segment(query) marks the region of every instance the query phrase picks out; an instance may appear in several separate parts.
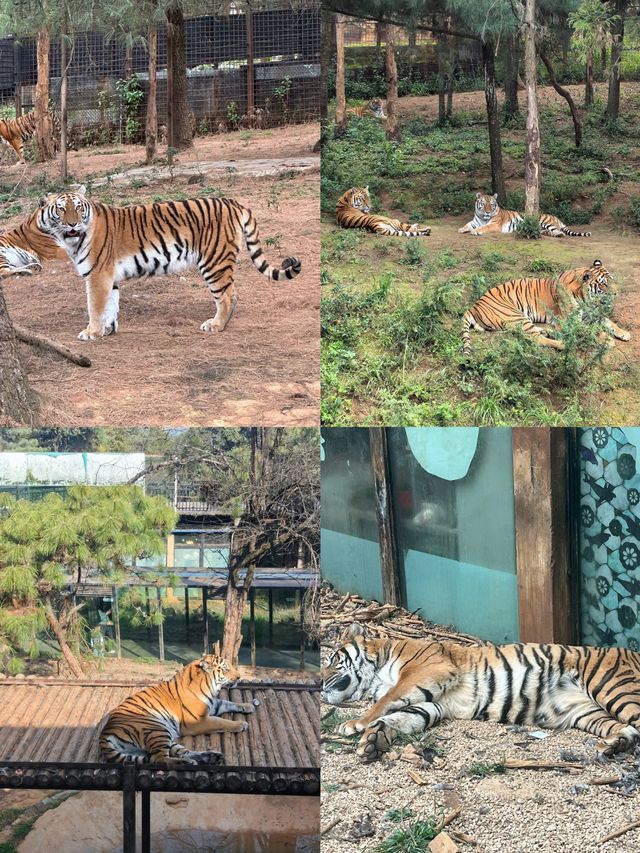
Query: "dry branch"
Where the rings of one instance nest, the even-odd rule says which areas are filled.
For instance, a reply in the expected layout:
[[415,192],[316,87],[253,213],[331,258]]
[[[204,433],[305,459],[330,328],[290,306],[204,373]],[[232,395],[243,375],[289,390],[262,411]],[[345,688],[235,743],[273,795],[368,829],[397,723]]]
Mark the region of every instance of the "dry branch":
[[19,326],[14,325],[15,334],[20,341],[39,348],[53,352],[61,356],[75,364],[82,367],[91,367],[91,361],[87,356],[78,354],[64,346],[42,336],[37,335]]
[[546,770],[560,769],[573,770],[584,770],[584,766],[580,763],[576,762],[562,761],[548,761],[533,759],[507,759],[504,763],[505,769],[523,769]]
[[598,843],[603,844],[614,839],[619,837],[635,829],[640,828],[640,819],[630,823],[613,832],[601,839]]

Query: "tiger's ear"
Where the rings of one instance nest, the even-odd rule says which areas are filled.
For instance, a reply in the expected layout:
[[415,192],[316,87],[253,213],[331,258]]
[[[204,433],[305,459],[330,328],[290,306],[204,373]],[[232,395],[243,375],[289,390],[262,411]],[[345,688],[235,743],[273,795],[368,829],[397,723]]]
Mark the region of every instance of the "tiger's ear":
[[497,201],[498,197],[498,194],[496,193],[494,194],[493,194],[492,198]]
[[210,668],[205,655],[204,655],[198,663],[198,667],[204,671],[206,672],[210,671]]
[[594,267],[598,267],[602,266],[602,261],[599,259],[595,259],[592,266]]
[[364,629],[358,622],[352,623],[347,632],[349,637],[353,638],[364,635]]
[[220,656],[220,646],[219,641],[214,644],[213,645],[213,654],[218,657]]
[[38,201],[39,208],[43,208],[47,206],[49,202],[49,196],[47,195],[41,195]]
[[85,196],[86,194],[86,185],[79,185],[76,192],[80,195]]
[[477,200],[478,199],[482,197],[482,193],[478,191],[475,196]]
[[587,271],[583,274],[582,279],[584,283],[586,283],[591,279],[591,275],[589,271]]
[[365,188],[366,191],[369,192],[369,187],[368,184]]

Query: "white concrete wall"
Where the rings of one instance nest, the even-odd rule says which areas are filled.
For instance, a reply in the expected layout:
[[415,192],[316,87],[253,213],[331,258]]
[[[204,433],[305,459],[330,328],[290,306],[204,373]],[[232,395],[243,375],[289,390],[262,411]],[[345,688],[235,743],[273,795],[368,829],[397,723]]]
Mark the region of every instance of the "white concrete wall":
[[[124,483],[143,470],[145,465],[145,455],[141,453],[61,453],[39,452],[0,452],[0,485],[18,485],[27,483],[53,485],[65,485],[80,483],[92,485],[112,485]],[[142,477],[137,483],[145,485]]]

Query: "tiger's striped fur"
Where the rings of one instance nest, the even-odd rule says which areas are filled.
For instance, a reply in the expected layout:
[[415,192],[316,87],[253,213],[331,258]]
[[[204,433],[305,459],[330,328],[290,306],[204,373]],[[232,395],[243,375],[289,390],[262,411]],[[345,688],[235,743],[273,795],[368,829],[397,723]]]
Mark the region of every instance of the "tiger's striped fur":
[[[14,119],[0,120],[0,141],[13,148],[22,164],[26,163],[24,156],[24,142],[34,134],[36,129],[36,112],[32,112]],[[61,131],[59,118],[55,112],[51,111],[45,114],[51,124],[53,139],[57,150]]]
[[351,628],[351,640],[330,654],[323,669],[323,699],[331,704],[370,699],[374,704],[359,718],[342,723],[337,731],[345,735],[361,734],[356,753],[366,760],[375,760],[390,748],[396,733],[411,734],[424,731],[444,719],[479,719],[556,729],[577,728],[599,738],[598,750],[607,756],[632,746],[640,737],[640,655],[627,649],[610,649],[541,644],[492,645],[468,647],[450,641],[366,639],[358,625]]
[[379,98],[373,98],[364,106],[353,107],[347,108],[346,112],[347,116],[364,117],[372,117],[386,119],[387,117],[384,111],[384,102]]
[[[470,233],[476,236],[494,232],[511,233],[516,231],[519,222],[523,221],[524,217],[518,211],[502,209],[497,202],[497,194],[489,196],[478,192],[476,196],[474,218],[463,227],[459,229],[459,233]],[[564,225],[557,217],[547,214],[540,214],[539,223],[542,233],[550,236],[557,237],[571,236],[576,237],[590,237],[592,232],[585,232],[575,231]]]
[[220,654],[216,643],[213,654],[207,655],[183,668],[170,680],[146,687],[126,699],[110,713],[100,734],[99,743],[102,754],[107,761],[139,764],[147,761],[172,764],[218,764],[223,762],[223,754],[213,751],[195,752],[177,743],[180,737],[202,735],[217,732],[242,732],[248,728],[247,722],[219,718],[221,714],[232,713],[251,714],[255,709],[254,704],[228,702],[217,697],[224,684],[237,681],[238,673]]
[[200,328],[207,332],[224,330],[231,317],[237,301],[234,280],[235,263],[244,239],[253,264],[264,276],[275,281],[297,277],[302,267],[298,258],[287,257],[280,268],[270,266],[264,258],[255,217],[250,210],[232,199],[204,198],[120,207],[114,207],[88,200],[83,186],[76,191],[42,198],[37,218],[37,227],[64,248],[75,265],[77,272],[87,280],[89,324],[78,336],[83,340],[92,340],[117,331],[119,304],[118,282],[128,279],[171,274],[196,266],[207,284],[216,304],[216,316],[204,322]]
[[[526,334],[532,335],[539,344],[559,349],[565,348],[563,342],[546,336],[541,326],[554,326],[567,308],[575,308],[589,296],[601,296],[608,293],[615,293],[610,274],[597,258],[591,267],[564,271],[558,278],[528,278],[512,280],[496,286],[483,295],[463,316],[462,338],[464,355],[469,355],[471,348],[470,330],[490,331],[505,330],[518,324]],[[608,318],[605,322],[606,330],[617,339],[628,341],[631,335]]]
[[389,236],[402,236],[409,237],[428,236],[431,231],[430,227],[418,224],[408,224],[395,219],[383,216],[369,214],[371,204],[368,187],[362,188],[351,188],[344,193],[339,200],[336,207],[336,216],[338,224],[345,228],[362,228],[377,234]]
[[0,235],[0,279],[13,275],[30,274],[42,270],[41,260],[58,259],[65,259],[68,255],[52,238],[42,233],[38,228],[36,222],[37,213],[33,213],[12,230]]

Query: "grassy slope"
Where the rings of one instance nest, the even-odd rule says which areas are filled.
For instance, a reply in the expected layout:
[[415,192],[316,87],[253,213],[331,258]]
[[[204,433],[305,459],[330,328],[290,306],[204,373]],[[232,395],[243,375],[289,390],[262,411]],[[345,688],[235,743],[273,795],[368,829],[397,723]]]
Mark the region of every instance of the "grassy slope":
[[[513,277],[550,274],[601,258],[615,275],[620,291],[614,315],[634,333],[636,309],[633,282],[640,211],[640,152],[634,140],[639,129],[640,86],[628,83],[623,90],[623,122],[617,129],[604,129],[597,108],[586,118],[583,150],[575,151],[567,109],[543,94],[542,134],[543,146],[542,208],[575,226],[588,222],[593,238],[522,240],[506,234],[476,239],[456,232],[471,216],[475,191],[489,186],[488,146],[482,112],[458,113],[457,126],[441,130],[431,119],[433,99],[408,98],[402,119],[403,141],[399,146],[386,142],[382,126],[374,121],[352,121],[345,137],[331,144],[323,157],[323,421],[328,424],[524,423],[573,424],[589,421],[629,423],[640,419],[640,401],[635,399],[639,373],[634,362],[635,340],[605,354],[593,331],[572,320],[564,333],[570,345],[566,353],[548,352],[515,334],[474,334],[470,370],[461,371],[460,318],[467,306],[490,286]],[[369,183],[376,208],[432,224],[432,236],[416,242],[336,229],[330,212],[339,193],[349,186]],[[521,125],[504,130],[505,167],[512,206],[522,209],[524,129]],[[482,94],[466,93],[463,105],[481,104]],[[615,182],[606,183],[601,167],[613,170]]]

